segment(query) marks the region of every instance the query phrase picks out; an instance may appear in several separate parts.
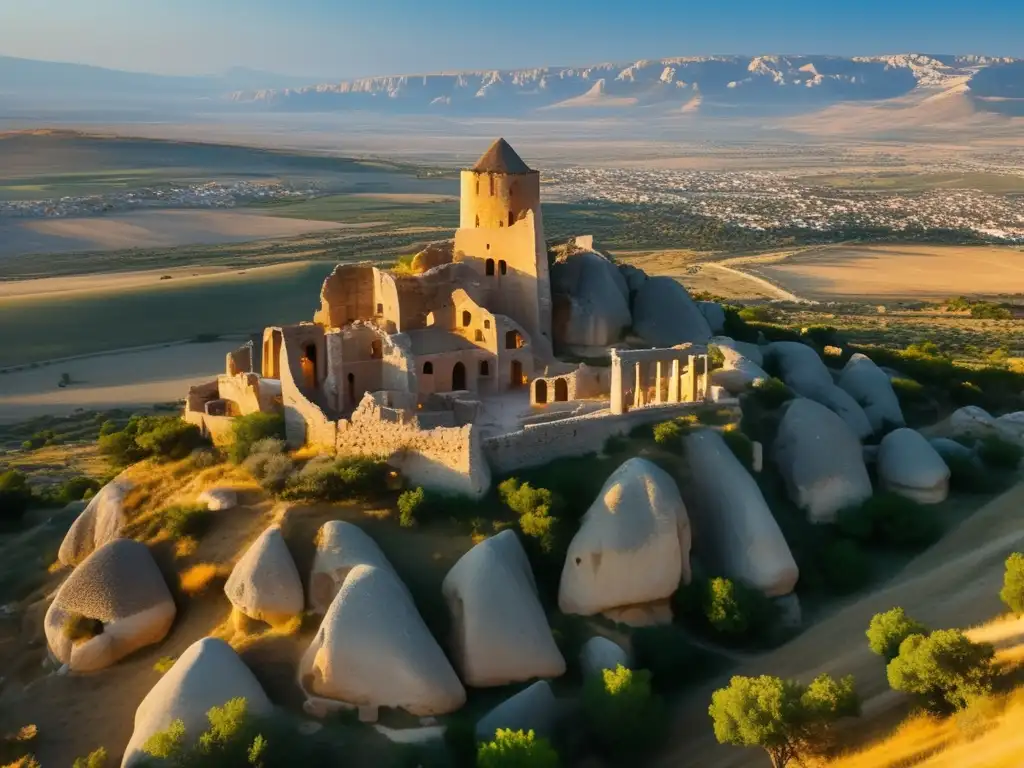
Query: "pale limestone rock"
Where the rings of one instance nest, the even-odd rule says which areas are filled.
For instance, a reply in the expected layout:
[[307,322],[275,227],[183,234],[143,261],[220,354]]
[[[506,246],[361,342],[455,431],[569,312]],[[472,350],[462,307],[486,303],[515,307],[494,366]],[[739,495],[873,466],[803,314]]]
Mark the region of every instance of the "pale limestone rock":
[[737,351],[729,347],[718,347],[724,358],[723,367],[711,371],[711,383],[715,386],[721,386],[731,393],[738,394],[747,390],[756,380],[765,380],[770,378],[761,367]]
[[453,619],[454,654],[463,682],[472,687],[496,686],[538,678],[560,677],[565,671],[565,661],[556,644],[537,596],[534,578],[526,555],[514,532],[506,530],[477,544],[457,561],[443,581],[442,590]]
[[479,720],[476,726],[476,739],[484,743],[493,740],[498,729],[505,729],[527,732],[533,730],[538,737],[550,738],[554,730],[558,715],[558,705],[549,683],[543,680],[537,682],[498,705]]
[[208,509],[212,511],[222,511],[231,509],[238,505],[236,490],[229,488],[212,488],[204,491],[199,495],[197,501],[202,504],[206,504]]
[[772,450],[774,460],[786,483],[789,496],[796,505],[807,512],[809,520],[814,523],[834,522],[838,510],[860,504],[872,494],[871,483],[864,462],[861,445],[856,436],[841,418],[826,407],[806,398],[797,398],[786,404]]
[[653,347],[670,347],[687,342],[702,345],[706,344],[711,335],[711,330],[705,317],[682,285],[669,276],[649,277],[638,290],[633,301],[633,331]]
[[924,504],[940,503],[948,496],[950,471],[940,455],[925,437],[913,429],[901,428],[887,434],[880,443],[877,462],[879,479],[883,488]]
[[68,531],[59,549],[58,559],[64,566],[73,566],[79,564],[95,550],[120,536],[122,529],[127,522],[123,509],[126,496],[134,484],[122,474],[105,485],[89,502],[86,508],[76,519]]
[[833,378],[815,350],[811,347],[800,342],[786,341],[770,343],[764,351],[765,362],[776,364],[780,372],[780,378],[794,391],[807,397],[809,392],[827,389],[834,386]]
[[1002,437],[1009,440],[1020,444],[1024,444],[1024,411],[1020,411],[999,416],[995,420],[995,427]]
[[556,343],[575,349],[602,349],[621,340],[623,330],[630,326],[629,292],[626,281],[616,266],[601,254],[591,251],[582,251],[571,254],[552,265],[550,272],[552,292],[554,296],[555,306],[552,330]]
[[306,696],[332,700],[368,713],[372,721],[379,707],[401,708],[416,716],[440,715],[455,711],[465,703],[465,691],[446,657],[420,616],[406,588],[391,568],[359,564],[350,570],[330,606],[313,641],[300,662],[299,679]]
[[764,357],[762,347],[755,343],[738,341],[726,336],[714,336],[709,339],[708,344],[716,346],[720,348],[727,348],[731,349],[760,367],[764,366]]
[[687,435],[684,440],[686,458],[690,468],[689,498],[691,502],[688,507],[693,533],[693,546],[702,563],[715,574],[741,581],[773,598],[791,593],[798,579],[798,569],[788,545],[757,484],[716,431],[703,429]]
[[725,311],[719,303],[711,301],[698,301],[697,306],[707,321],[712,333],[720,333],[724,330],[726,319]]
[[798,630],[802,625],[802,610],[800,601],[797,594],[794,592],[787,595],[773,599],[777,614],[779,625],[790,630]]
[[[143,544],[130,539],[116,539],[99,548],[83,561],[64,581],[47,611],[44,621],[44,630],[52,655],[75,672],[90,672],[105,668],[140,648],[160,642],[170,629],[176,614],[174,601],[161,573],[148,548]],[[102,621],[103,632],[90,639],[74,643],[62,633],[66,621],[75,614]]]
[[275,525],[267,528],[248,549],[235,566],[224,587],[225,593],[235,608],[248,617],[273,624],[284,623],[303,612],[304,598],[300,576],[279,528]]
[[321,614],[325,613],[351,570],[358,565],[367,565],[387,569],[394,573],[394,569],[374,540],[360,528],[354,524],[342,521],[329,521],[320,528],[316,540],[316,551],[311,572],[309,595],[309,606],[315,612]]
[[235,698],[244,698],[247,703],[247,712],[256,717],[269,715],[274,708],[257,679],[233,649],[223,640],[207,637],[192,644],[150,690],[136,710],[133,734],[124,753],[122,768],[149,762],[143,748],[149,738],[168,729],[175,720],[181,720],[185,727],[186,742],[191,745],[209,728],[208,711]]
[[880,432],[887,424],[901,427],[905,425],[904,417],[889,376],[868,357],[860,353],[855,353],[846,363],[839,378],[838,385],[849,394],[862,407],[870,422],[873,431]]
[[608,638],[598,635],[591,638],[583,644],[580,654],[580,664],[582,673],[584,677],[600,676],[604,670],[615,670],[619,665],[629,668],[630,664],[629,656],[623,648]]
[[951,414],[948,420],[948,428],[951,435],[965,437],[985,437],[996,432],[996,420],[982,408],[975,406],[966,406],[958,409]]
[[591,615],[612,609],[655,602],[670,597],[682,581],[690,581],[690,527],[687,512],[674,481],[666,472],[643,458],[631,458],[613,472],[581,521],[581,526],[569,546],[561,578],[558,604],[564,613]]
[[868,438],[873,432],[871,422],[862,408],[846,391],[833,384],[824,388],[809,390],[801,394],[825,406],[841,417],[859,439]]

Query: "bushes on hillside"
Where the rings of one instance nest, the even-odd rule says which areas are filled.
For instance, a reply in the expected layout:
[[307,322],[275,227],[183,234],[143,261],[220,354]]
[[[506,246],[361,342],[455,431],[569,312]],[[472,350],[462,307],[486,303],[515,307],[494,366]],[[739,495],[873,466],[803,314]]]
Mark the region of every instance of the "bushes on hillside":
[[555,513],[561,501],[547,488],[535,488],[526,482],[521,482],[515,477],[504,480],[497,488],[501,501],[519,516],[519,525],[524,535],[536,540],[543,552],[550,553],[554,550],[556,531],[559,520]]
[[664,733],[666,723],[663,701],[652,692],[650,671],[644,670],[631,670],[619,664],[615,670],[604,669],[600,677],[590,677],[584,685],[582,706],[591,739],[600,747],[602,752],[613,757],[639,757],[656,749]]
[[887,666],[887,677],[891,688],[914,695],[929,709],[940,712],[963,707],[971,698],[986,694],[991,690],[994,674],[993,669],[994,649],[990,644],[973,642],[959,630],[936,630],[928,635],[912,634],[902,641],[898,654]]
[[866,634],[872,652],[885,658],[887,662],[895,658],[899,653],[900,646],[907,637],[916,634],[925,635],[929,630],[925,625],[907,616],[902,608],[897,607],[883,613],[876,614],[872,619]]
[[149,457],[168,460],[179,460],[188,457],[192,451],[208,443],[196,425],[187,423],[177,416],[136,416],[131,418],[123,429],[101,436],[98,441],[99,450],[118,465],[128,465]]
[[229,458],[236,463],[242,463],[253,451],[253,446],[264,440],[270,439],[285,440],[285,426],[283,414],[258,412],[235,418],[232,423],[232,432],[233,442],[228,450]]
[[284,452],[285,446],[282,440],[274,438],[266,438],[252,444],[249,454],[243,462],[242,466],[260,485],[266,491],[276,494],[281,493],[285,488],[294,470],[294,463],[289,455]]
[[385,462],[365,457],[343,457],[339,458],[319,457],[310,461],[300,470],[289,478],[281,496],[288,500],[333,501],[368,499],[384,493],[388,490],[388,476],[391,470]]
[[637,667],[651,672],[653,689],[658,693],[669,694],[688,684],[694,683],[712,676],[725,666],[726,659],[693,643],[681,627],[673,624],[638,628],[632,634],[633,656]]
[[400,515],[399,522],[402,527],[413,527],[417,522],[416,513],[424,505],[426,498],[425,490],[421,487],[415,488],[417,489],[404,491],[398,498],[397,504]]
[[676,420],[670,420],[655,424],[653,428],[653,438],[657,444],[667,448],[679,449],[681,439],[688,430],[688,427],[681,422]]
[[997,475],[983,465],[981,461],[973,456],[947,455],[942,457],[950,471],[950,490],[967,493],[988,493],[998,490],[1001,484]]
[[942,534],[940,522],[933,512],[917,502],[895,493],[887,492],[870,497],[858,507],[841,510],[837,519],[838,528],[846,536],[860,542],[901,549],[920,549],[936,541]]
[[872,577],[871,566],[865,555],[855,542],[848,539],[839,538],[829,542],[820,551],[817,563],[818,571],[825,586],[829,592],[840,595],[852,593],[867,585]]
[[774,606],[762,593],[740,582],[718,577],[711,579],[707,584],[703,602],[704,615],[711,628],[717,633],[728,638],[750,640],[762,639],[770,630],[775,618]]
[[0,474],[0,525],[18,523],[31,505],[33,495],[25,475],[17,470],[9,470]]
[[105,748],[100,747],[89,754],[85,757],[76,758],[71,768],[105,768],[108,764],[108,756]]
[[534,730],[527,731],[506,729],[497,729],[494,740],[480,745],[477,751],[476,764],[479,768],[556,768],[559,764],[558,754],[546,739],[536,737]]
[[1005,563],[1004,579],[1003,586],[1000,592],[1000,599],[1013,613],[1019,616],[1024,614],[1024,554],[1017,552],[1010,555]]
[[773,377],[766,379],[756,379],[746,393],[760,405],[767,410],[777,409],[790,400],[796,397],[795,393],[780,379]]
[[1024,448],[1015,443],[995,435],[989,435],[982,439],[978,446],[978,456],[987,465],[997,469],[1016,470],[1019,466],[1024,453]]

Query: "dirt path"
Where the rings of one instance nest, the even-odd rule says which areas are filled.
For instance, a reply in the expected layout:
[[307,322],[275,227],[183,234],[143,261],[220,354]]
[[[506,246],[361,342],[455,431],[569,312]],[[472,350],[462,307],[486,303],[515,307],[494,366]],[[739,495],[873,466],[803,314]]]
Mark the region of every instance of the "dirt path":
[[736,275],[753,282],[780,300],[801,303],[816,304],[817,302],[802,298],[786,290],[766,279],[730,266],[724,262],[709,262],[701,265],[705,268],[716,269]]

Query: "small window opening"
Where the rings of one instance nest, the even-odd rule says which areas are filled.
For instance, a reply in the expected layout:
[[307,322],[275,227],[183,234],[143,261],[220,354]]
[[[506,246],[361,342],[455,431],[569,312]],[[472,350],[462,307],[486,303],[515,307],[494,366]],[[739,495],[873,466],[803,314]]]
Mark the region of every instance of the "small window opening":
[[485,319],[483,324],[485,329],[490,329],[490,321],[489,319]]
[[480,227],[480,220],[479,215],[476,215],[475,220],[475,227],[478,228]]
[[378,339],[371,342],[371,359],[382,359],[382,341]]
[[481,361],[479,367],[479,376],[489,376],[489,363],[486,361]]
[[432,362],[427,361],[423,365],[423,375],[433,375],[433,367]]
[[484,342],[485,340],[483,332],[481,329],[476,329],[475,334],[475,340],[478,342]]
[[507,263],[503,260],[499,260],[499,271],[501,275],[507,275]]
[[376,310],[378,315],[382,315],[384,310],[383,304],[378,302],[377,306],[377,310]]
[[462,326],[467,327],[472,323],[472,316],[470,312],[464,310],[462,313]]
[[485,274],[488,276],[493,276],[495,273],[495,264],[493,259],[487,259],[485,265]]
[[514,213],[510,211],[508,215],[508,223],[509,227],[513,226],[515,221]]

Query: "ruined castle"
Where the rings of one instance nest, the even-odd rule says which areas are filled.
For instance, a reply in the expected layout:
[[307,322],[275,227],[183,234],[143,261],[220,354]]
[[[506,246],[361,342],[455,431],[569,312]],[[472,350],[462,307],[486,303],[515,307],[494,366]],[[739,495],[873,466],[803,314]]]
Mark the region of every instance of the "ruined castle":
[[[327,453],[384,457],[414,484],[479,497],[489,489],[492,475],[600,449],[606,439],[643,423],[664,419],[709,397],[706,348],[695,343],[660,346],[628,337],[629,302],[636,292],[614,263],[593,250],[589,236],[563,242],[560,254],[550,253],[544,234],[539,173],[529,168],[504,139],[498,139],[472,168],[461,172],[460,226],[453,240],[434,244],[416,256],[411,269],[389,271],[366,263],[338,265],[322,284],[319,307],[310,322],[264,329],[261,346],[250,343],[227,355],[226,370],[214,380],[189,389],[184,416],[219,444],[230,439],[232,418],[259,411],[284,413],[288,445],[313,447]],[[566,363],[555,356],[560,350],[580,348],[581,330],[585,349],[609,357],[609,366]],[[608,296],[593,295],[594,288],[552,290],[552,268],[571,271],[578,285],[600,283]],[[605,318],[609,305],[621,305],[617,320]],[[667,308],[669,324],[686,320]]]

